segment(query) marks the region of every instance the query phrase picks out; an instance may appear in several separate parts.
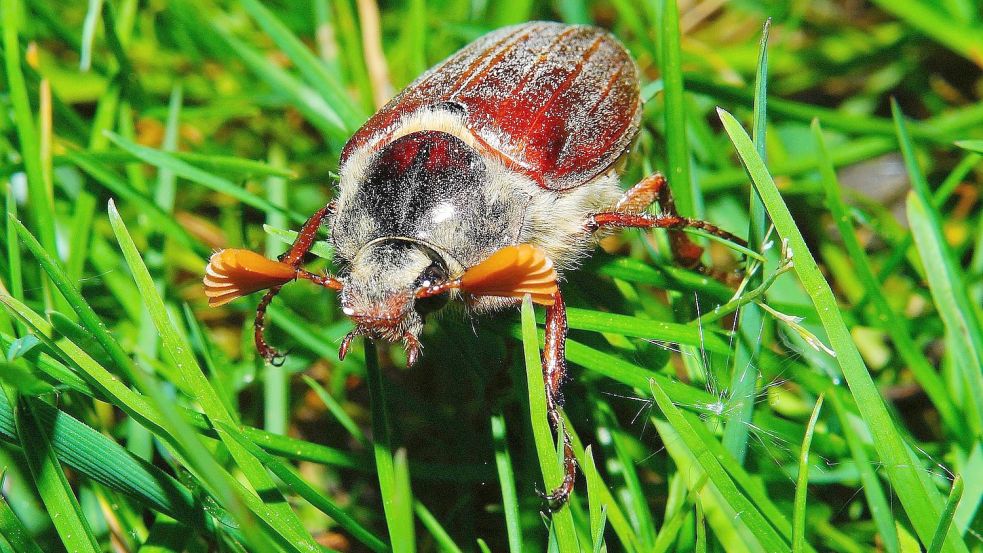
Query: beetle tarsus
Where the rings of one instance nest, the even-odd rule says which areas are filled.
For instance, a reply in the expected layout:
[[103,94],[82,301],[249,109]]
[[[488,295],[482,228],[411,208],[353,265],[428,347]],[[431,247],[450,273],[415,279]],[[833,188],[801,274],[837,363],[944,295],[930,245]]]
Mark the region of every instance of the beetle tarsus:
[[422,345],[417,337],[408,331],[404,336],[407,359],[407,367],[412,367],[418,361]]
[[254,321],[254,340],[257,351],[266,361],[276,365],[276,359],[282,359],[278,364],[282,365],[283,356],[274,348],[267,343],[264,337],[266,313],[273,298],[278,294],[282,287],[282,285],[271,287],[264,295],[258,305]]
[[339,360],[343,361],[347,355],[349,349],[352,342],[357,336],[361,334],[361,328],[356,325],[356,328],[349,332],[343,339],[341,344],[339,348]]
[[546,309],[545,339],[542,360],[542,365],[545,387],[548,419],[557,435],[557,439],[563,441],[564,477],[560,485],[545,496],[551,511],[556,511],[566,503],[573,489],[576,475],[576,462],[573,451],[571,436],[564,426],[559,409],[563,401],[561,387],[566,378],[565,344],[567,332],[567,321],[565,305],[561,295],[558,291],[554,296],[554,303]]

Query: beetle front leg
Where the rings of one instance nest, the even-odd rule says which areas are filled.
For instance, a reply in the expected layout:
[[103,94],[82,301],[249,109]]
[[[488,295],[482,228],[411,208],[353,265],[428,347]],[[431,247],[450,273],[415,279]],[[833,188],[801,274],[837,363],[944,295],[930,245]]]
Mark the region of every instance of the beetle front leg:
[[297,238],[288,251],[280,256],[279,260],[295,267],[299,267],[300,263],[313,246],[319,229],[325,218],[334,211],[335,203],[333,200],[312,215],[305,223],[299,232]]
[[565,344],[568,327],[565,306],[561,295],[558,290],[554,295],[554,304],[546,308],[545,339],[542,357],[542,365],[545,387],[548,418],[557,435],[557,439],[563,442],[564,477],[561,483],[546,496],[551,510],[559,509],[565,504],[573,490],[576,474],[576,462],[573,451],[571,436],[564,426],[559,409],[563,401],[561,387],[566,378]]
[[[297,278],[302,278],[323,286],[334,289],[340,289],[340,283],[332,277],[312,274],[299,268],[304,257],[310,250],[315,242],[318,230],[326,217],[334,210],[334,202],[332,201],[312,215],[304,224],[298,234],[297,238],[289,250],[279,257],[280,261],[297,269]],[[266,314],[269,306],[273,299],[282,289],[282,284],[271,288],[266,292],[258,305],[254,321],[254,340],[258,353],[267,361],[275,365],[282,364],[284,356],[267,343],[264,336]]]

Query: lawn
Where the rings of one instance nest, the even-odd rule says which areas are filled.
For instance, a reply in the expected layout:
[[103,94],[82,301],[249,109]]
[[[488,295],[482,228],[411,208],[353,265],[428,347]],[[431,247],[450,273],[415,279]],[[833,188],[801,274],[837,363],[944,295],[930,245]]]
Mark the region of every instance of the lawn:
[[[0,187],[5,215],[0,227],[0,551],[376,551],[608,551],[983,552],[983,7],[978,0],[767,1],[487,0],[206,0],[0,0]],[[270,307],[269,341],[288,353],[282,366],[267,365],[253,349],[254,295],[211,310],[201,280],[210,253],[224,247],[252,249],[273,257],[286,251],[305,219],[333,198],[341,147],[377,107],[431,66],[489,30],[541,19],[599,25],[623,41],[638,64],[645,103],[639,136],[625,163],[624,188],[657,170],[668,176],[679,210],[749,239],[748,249],[693,231],[711,273],[678,267],[665,232],[630,230],[605,238],[594,255],[560,283],[570,312],[563,417],[580,467],[569,503],[551,513],[542,495],[562,478],[557,446],[546,418],[540,358],[544,312],[527,300],[520,309],[472,319],[454,310],[426,321],[421,361],[408,370],[402,347],[356,340],[344,361],[337,359],[340,341],[353,328],[333,293],[305,284],[287,286]],[[332,245],[323,231],[306,267],[331,270]]]

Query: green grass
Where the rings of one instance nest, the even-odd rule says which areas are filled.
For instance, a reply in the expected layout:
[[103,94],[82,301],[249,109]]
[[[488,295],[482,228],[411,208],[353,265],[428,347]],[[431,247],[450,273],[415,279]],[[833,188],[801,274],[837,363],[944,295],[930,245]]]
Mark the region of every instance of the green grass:
[[[439,0],[380,3],[380,29],[369,28],[371,0],[153,2],[106,0],[55,5],[46,0],[0,0],[0,181],[5,219],[0,229],[0,550],[5,551],[623,551],[983,552],[983,219],[979,193],[983,179],[983,11],[976,0],[902,0],[864,4],[781,2],[696,3],[565,0],[555,2]],[[646,103],[640,135],[626,162],[625,187],[657,169],[669,175],[680,209],[750,238],[747,251],[695,234],[716,266],[736,276],[730,283],[674,266],[663,234],[626,231],[565,278],[570,328],[564,418],[580,468],[570,505],[550,515],[540,495],[560,482],[562,468],[546,412],[540,368],[543,310],[531,306],[470,322],[453,313],[427,322],[422,362],[408,371],[401,348],[356,343],[344,362],[337,359],[338,342],[352,328],[330,293],[301,284],[287,287],[271,308],[270,341],[290,352],[284,367],[267,367],[252,351],[252,297],[216,310],[206,308],[199,278],[215,247],[246,247],[275,256],[285,250],[302,222],[333,195],[340,149],[389,86],[395,91],[459,47],[490,29],[534,18],[600,24],[624,41],[639,64]],[[331,246],[321,237],[311,270],[330,269]],[[365,46],[378,30],[385,60]]]

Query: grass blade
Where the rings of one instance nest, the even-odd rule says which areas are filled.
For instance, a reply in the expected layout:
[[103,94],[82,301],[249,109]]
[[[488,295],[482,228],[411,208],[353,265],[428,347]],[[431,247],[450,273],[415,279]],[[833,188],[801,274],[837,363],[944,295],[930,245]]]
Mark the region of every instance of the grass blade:
[[[371,399],[372,415],[372,433],[373,449],[383,504],[393,552],[415,552],[415,544],[413,540],[412,511],[410,507],[398,501],[398,487],[392,443],[391,430],[386,406],[384,382],[374,344],[367,337],[364,342],[365,348],[366,369]],[[403,506],[404,510],[396,511]]]
[[20,398],[15,416],[17,435],[39,494],[64,545],[71,551],[98,553],[101,549],[91,528],[85,518],[81,508],[51,446],[49,429],[44,427],[36,415],[34,405],[37,400],[29,398]]
[[[790,249],[795,253],[794,269],[814,305],[836,355],[836,360],[845,377],[863,418],[871,430],[875,447],[888,476],[919,536],[925,543],[929,540],[934,527],[930,528],[931,521],[937,520],[941,501],[938,492],[923,472],[895,426],[840,313],[832,291],[822,275],[776,186],[746,133],[734,117],[722,109],[718,109],[724,128],[734,144],[781,237],[789,242]],[[949,541],[950,551],[965,553],[966,545],[957,538]]]
[[740,520],[756,538],[763,549],[767,551],[783,551],[789,549],[789,543],[777,533],[758,508],[757,504],[751,502],[737,487],[722,465],[720,460],[710,452],[705,442],[662,388],[656,380],[650,380],[651,392],[657,404],[669,423],[679,435],[684,443],[723,498],[735,513],[740,513]]
[[[161,339],[164,350],[169,356],[173,365],[179,369],[186,385],[192,390],[196,401],[201,405],[204,412],[213,422],[233,425],[237,422],[203,374],[190,346],[174,327],[162,300],[157,292],[154,282],[112,201],[109,206],[110,222],[125,259]],[[284,532],[286,537],[301,550],[318,551],[318,546],[285,500],[275,492],[276,486],[261,463],[246,451],[225,431],[217,428],[219,435],[252,487],[251,494],[263,490],[270,513],[275,516],[275,520],[267,520],[270,526]]]
[[885,550],[889,553],[897,553],[900,549],[899,539],[892,510],[882,486],[880,478],[876,473],[868,455],[864,444],[853,427],[850,413],[836,391],[831,391],[829,396],[839,420],[842,431],[850,450],[851,454],[860,474],[860,482],[864,493],[867,499],[867,504],[873,518]]
[[[30,532],[23,524],[13,511],[5,498],[0,494],[0,534],[15,553],[42,553],[41,549],[38,545],[31,537]],[[6,475],[5,473],[0,476],[0,484],[2,484]]]
[[962,496],[964,484],[961,475],[957,475],[953,481],[950,492],[931,542],[926,553],[939,553],[942,549],[952,524],[954,514]]
[[[728,409],[722,441],[724,446],[742,464],[746,455],[750,428],[748,424],[753,415],[758,375],[755,360],[759,357],[765,321],[760,309],[754,302],[744,306],[739,315],[739,336],[733,358],[732,375],[730,384],[732,408]],[[755,81],[755,92],[753,108],[753,142],[761,158],[766,159],[765,150],[767,119],[768,41],[771,20],[767,19],[763,28],[759,46],[759,55]],[[764,205],[753,186],[750,193],[748,243],[751,249],[763,247],[768,222]],[[748,257],[745,263],[745,274],[749,275],[746,290],[753,290],[761,284],[765,264]]]
[[792,549],[793,553],[802,553],[805,548],[806,503],[808,492],[809,464],[809,455],[815,428],[823,402],[824,396],[820,395],[810,416],[802,442],[799,460],[793,512],[793,530]]
[[698,216],[700,211],[694,182],[691,177],[690,166],[691,161],[686,128],[686,116],[688,112],[685,106],[683,75],[681,65],[679,11],[677,0],[665,0],[663,4],[662,25],[662,51],[661,70],[665,87],[664,91],[665,103],[664,111],[665,119],[668,173],[667,177],[673,188],[673,195],[678,212],[685,216]]
[[389,547],[379,538],[359,523],[325,495],[306,482],[294,469],[263,450],[230,426],[226,425],[226,432],[297,494],[323,513],[327,515],[344,528],[355,538],[371,550],[377,552],[389,551]]
[[264,211],[274,211],[283,213],[296,223],[303,223],[308,218],[283,206],[273,205],[265,199],[250,193],[244,189],[225,179],[209,173],[177,158],[169,153],[133,143],[114,133],[108,133],[110,140],[119,147],[147,163],[163,169],[168,169],[178,176],[196,182],[216,191],[230,195],[245,204]]
[[[554,440],[547,416],[545,389],[535,318],[531,298],[527,295],[522,302],[522,338],[528,391],[529,413],[537,456],[543,477],[546,493],[554,489],[562,482],[564,469],[557,458],[557,444]],[[570,507],[564,507],[551,515],[552,533],[556,539],[560,553],[580,551]]]
[[847,206],[843,199],[835,172],[828,156],[828,151],[818,121],[813,122],[813,133],[818,145],[824,186],[828,206],[839,231],[846,250],[853,262],[853,268],[875,310],[879,326],[889,334],[899,353],[912,371],[950,430],[958,433],[963,424],[953,408],[949,395],[937,373],[914,342],[902,317],[891,307],[883,293],[871,266],[870,262],[851,225]]
[[502,414],[498,413],[491,416],[491,426],[493,441],[495,448],[495,455],[500,487],[502,491],[502,503],[504,512],[510,553],[521,553],[523,544],[522,530],[520,522],[520,514],[512,463],[507,442],[505,419]]
[[975,437],[983,436],[983,324],[980,320],[977,308],[970,303],[970,296],[954,256],[943,235],[941,217],[934,207],[927,182],[915,158],[914,149],[904,119],[897,102],[892,102],[892,110],[897,128],[899,142],[912,183],[907,204],[907,213],[918,253],[925,266],[935,268],[926,272],[930,291],[947,330],[950,351],[957,361],[956,366],[962,373],[963,382],[967,389],[967,419]]

